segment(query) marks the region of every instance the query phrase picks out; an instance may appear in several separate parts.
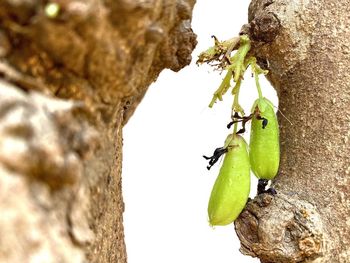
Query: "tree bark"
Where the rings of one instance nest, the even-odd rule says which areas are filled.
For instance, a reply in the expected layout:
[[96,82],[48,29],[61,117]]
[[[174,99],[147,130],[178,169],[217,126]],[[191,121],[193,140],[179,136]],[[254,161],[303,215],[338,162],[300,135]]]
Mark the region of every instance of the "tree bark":
[[249,24],[244,29],[254,41],[254,50],[262,65],[268,65],[269,73],[268,77],[278,93],[280,111],[279,115],[281,152],[281,160],[279,174],[272,183],[278,194],[274,196],[263,194],[250,201],[242,214],[235,224],[237,233],[241,241],[241,251],[245,254],[260,258],[261,262],[281,263],[294,262],[328,262],[341,263],[350,262],[350,149],[349,145],[350,131],[350,76],[348,72],[350,65],[350,1],[310,0],[305,1],[267,0],[253,0],[249,9]]
[[167,68],[178,71],[191,61],[191,53],[196,44],[195,36],[190,27],[191,15],[195,0],[155,0],[151,1],[107,0],[56,0],[59,12],[48,12],[49,2],[35,0],[0,0],[0,232],[0,262],[100,262],[126,262],[122,215],[124,207],[121,190],[122,128],[132,114],[148,87],[157,77],[162,69]]

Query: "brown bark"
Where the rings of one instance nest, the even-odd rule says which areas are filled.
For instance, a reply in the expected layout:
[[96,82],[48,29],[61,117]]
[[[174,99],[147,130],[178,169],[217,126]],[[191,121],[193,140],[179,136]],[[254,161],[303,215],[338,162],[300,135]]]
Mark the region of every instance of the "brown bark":
[[192,60],[190,55],[196,43],[195,36],[190,27],[191,13],[195,0],[112,1],[108,0],[57,0],[60,10],[57,16],[50,18],[45,13],[46,1],[30,0],[0,0],[0,189],[0,262],[126,262],[126,254],[123,236],[123,203],[121,191],[121,172],[122,128],[143,96],[148,86],[155,80],[162,69],[167,68],[178,71]]
[[249,10],[249,25],[244,28],[255,41],[255,51],[260,60],[268,63],[270,72],[268,77],[277,91],[279,99],[279,108],[285,116],[279,114],[281,151],[281,163],[279,173],[273,182],[273,187],[279,192],[275,197],[260,195],[250,202],[235,225],[242,244],[241,251],[246,254],[260,258],[262,262],[280,263],[295,262],[328,262],[341,263],[350,262],[350,149],[349,145],[350,131],[350,76],[348,72],[350,65],[350,1],[311,0],[307,1],[265,0],[253,0]]

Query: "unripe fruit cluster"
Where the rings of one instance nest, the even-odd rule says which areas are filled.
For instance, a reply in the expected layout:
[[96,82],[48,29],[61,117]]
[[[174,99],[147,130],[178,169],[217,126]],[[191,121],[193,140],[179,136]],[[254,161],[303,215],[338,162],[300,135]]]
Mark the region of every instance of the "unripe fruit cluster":
[[232,134],[227,137],[225,144],[226,153],[218,176],[213,187],[210,198],[208,208],[209,223],[212,225],[226,225],[232,223],[239,215],[247,202],[250,190],[250,168],[257,178],[270,180],[274,178],[278,171],[280,154],[279,145],[279,129],[277,120],[272,103],[265,98],[260,98],[255,101],[252,110],[252,120],[250,142],[248,155],[248,146],[243,137],[236,134]]

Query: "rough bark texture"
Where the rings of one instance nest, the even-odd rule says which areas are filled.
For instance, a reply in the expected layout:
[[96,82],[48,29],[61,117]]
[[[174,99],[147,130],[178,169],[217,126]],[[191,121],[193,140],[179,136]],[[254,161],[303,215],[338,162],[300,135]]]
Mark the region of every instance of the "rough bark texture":
[[255,41],[255,51],[260,60],[267,62],[270,73],[268,77],[277,91],[279,99],[279,108],[285,116],[279,114],[281,150],[281,163],[279,173],[273,182],[273,186],[279,193],[274,197],[262,195],[251,201],[236,223],[236,230],[241,240],[241,252],[259,258],[265,263],[309,262],[340,263],[350,262],[350,155],[350,77],[349,73],[350,63],[350,1],[308,0],[287,1],[283,0],[253,0],[249,9],[249,25],[244,28]]
[[190,55],[196,43],[195,36],[190,28],[191,14],[195,0],[154,0],[148,1],[110,0],[57,0],[60,10],[57,16],[50,17],[44,12],[48,1],[30,0],[0,0],[0,227],[0,262],[119,262],[126,262],[122,215],[124,206],[121,191],[121,168],[122,128],[145,93],[148,86],[155,80],[162,69],[167,68],[178,71],[192,60]]

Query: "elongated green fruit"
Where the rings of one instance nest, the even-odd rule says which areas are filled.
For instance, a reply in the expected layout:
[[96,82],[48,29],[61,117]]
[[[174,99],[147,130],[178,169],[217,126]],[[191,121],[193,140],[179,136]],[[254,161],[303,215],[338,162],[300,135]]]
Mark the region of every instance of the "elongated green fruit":
[[278,171],[280,158],[279,135],[279,127],[272,103],[265,98],[255,100],[252,110],[254,114],[251,126],[251,131],[249,148],[249,152],[251,168],[257,178],[270,180],[274,178]]
[[242,136],[236,135],[229,135],[226,140],[225,145],[227,145],[228,152],[225,155],[223,163],[218,176],[212,190],[209,202],[208,209],[209,223],[212,225],[226,225],[232,223],[238,216],[244,208],[248,198],[250,189],[250,170],[249,157],[246,143]]

